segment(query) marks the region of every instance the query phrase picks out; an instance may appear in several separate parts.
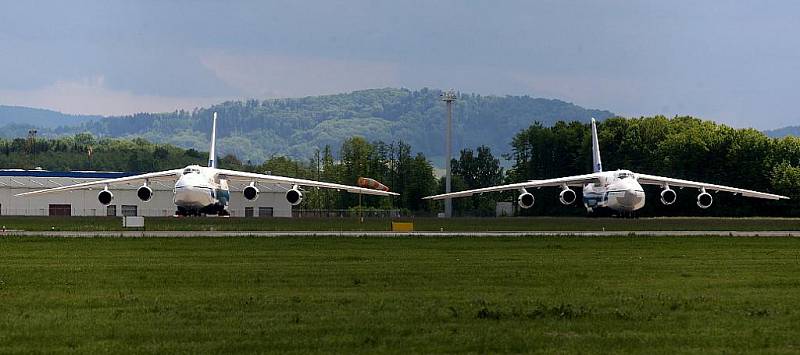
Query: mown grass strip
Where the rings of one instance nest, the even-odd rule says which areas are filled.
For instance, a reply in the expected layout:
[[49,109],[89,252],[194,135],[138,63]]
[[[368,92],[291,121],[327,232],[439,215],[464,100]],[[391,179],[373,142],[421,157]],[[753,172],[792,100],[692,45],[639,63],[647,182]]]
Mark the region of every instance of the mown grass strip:
[[77,352],[106,353],[133,352],[429,353],[434,352],[631,352],[635,353],[794,352],[800,345],[800,240],[789,238],[662,237],[564,238],[222,238],[96,239],[0,238],[0,352]]
[[[516,217],[514,218],[455,218],[451,219],[429,218],[402,219],[413,222],[415,231],[620,231],[660,231],[664,230],[691,231],[800,231],[800,218],[677,218],[673,217],[663,218],[622,219],[618,218],[554,217]],[[390,231],[392,219],[365,219],[363,223],[357,219],[345,218],[187,218],[162,217],[147,217],[145,230],[182,231]],[[10,230],[98,231],[123,230],[121,218],[117,217],[26,217],[4,216],[0,218],[0,225]]]

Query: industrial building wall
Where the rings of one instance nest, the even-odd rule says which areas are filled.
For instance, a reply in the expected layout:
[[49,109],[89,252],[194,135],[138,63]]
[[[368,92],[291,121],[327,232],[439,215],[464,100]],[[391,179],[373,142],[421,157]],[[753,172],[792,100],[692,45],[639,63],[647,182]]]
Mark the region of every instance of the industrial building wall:
[[272,217],[292,217],[292,205],[288,203],[283,192],[265,192],[262,190],[259,194],[258,198],[254,201],[249,201],[243,197],[243,191],[230,191],[231,196],[228,209],[232,216],[237,217],[246,217],[246,208],[251,208],[253,212],[252,217],[268,217],[259,212],[270,212],[263,209],[271,209]]

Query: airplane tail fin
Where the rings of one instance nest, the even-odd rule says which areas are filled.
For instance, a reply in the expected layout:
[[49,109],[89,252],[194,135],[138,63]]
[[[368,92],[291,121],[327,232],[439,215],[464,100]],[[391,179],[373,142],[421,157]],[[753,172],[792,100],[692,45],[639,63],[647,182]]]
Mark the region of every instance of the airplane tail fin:
[[216,163],[215,144],[216,136],[216,132],[217,112],[213,113],[212,129],[211,136],[211,140],[209,152],[208,167],[212,168],[216,168],[217,164]]
[[602,166],[599,148],[599,144],[598,139],[596,127],[596,122],[594,118],[591,118],[592,147],[593,168],[593,172],[602,172]]

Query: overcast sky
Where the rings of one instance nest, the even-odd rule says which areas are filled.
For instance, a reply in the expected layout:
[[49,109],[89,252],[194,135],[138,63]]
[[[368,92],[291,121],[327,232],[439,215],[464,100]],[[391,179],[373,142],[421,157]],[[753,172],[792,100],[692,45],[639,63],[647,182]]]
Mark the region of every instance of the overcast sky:
[[752,126],[761,129],[800,124],[800,1],[321,1],[213,1],[102,1],[3,1],[0,6],[0,104],[40,107],[71,113],[108,114],[189,109],[231,99],[292,97],[333,93],[376,87],[449,88],[483,94],[520,94],[566,100],[585,107],[605,109],[627,116],[688,114],[719,121],[738,127]]

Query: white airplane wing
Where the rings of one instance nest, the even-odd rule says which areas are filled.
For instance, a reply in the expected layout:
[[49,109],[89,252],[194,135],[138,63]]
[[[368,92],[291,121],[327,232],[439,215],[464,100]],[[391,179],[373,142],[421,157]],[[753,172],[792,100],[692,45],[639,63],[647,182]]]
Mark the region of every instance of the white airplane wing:
[[222,169],[217,169],[219,175],[223,175],[225,179],[233,181],[249,182],[256,181],[267,183],[296,185],[300,186],[309,187],[325,188],[339,190],[343,190],[348,192],[384,196],[394,196],[399,195],[398,193],[346,185],[324,182],[286,177],[237,171]]
[[789,199],[789,197],[773,194],[743,189],[720,185],[710,184],[685,180],[637,173],[636,175],[640,184],[652,185],[686,187],[718,191],[730,192],[734,194],[739,194],[746,197],[760,198],[774,200],[785,199]]
[[42,194],[83,189],[89,189],[93,187],[100,187],[111,186],[126,183],[152,181],[159,181],[175,179],[181,174],[182,169],[174,169],[165,171],[149,173],[111,179],[107,179],[52,188],[16,194],[15,196],[21,196]]
[[424,197],[424,199],[428,199],[439,200],[449,198],[467,197],[476,194],[480,194],[488,192],[492,192],[512,190],[517,190],[525,188],[531,188],[555,186],[581,186],[586,183],[596,180],[600,174],[596,173],[589,174],[550,179],[538,180],[534,180],[518,183],[490,187],[463,191]]

